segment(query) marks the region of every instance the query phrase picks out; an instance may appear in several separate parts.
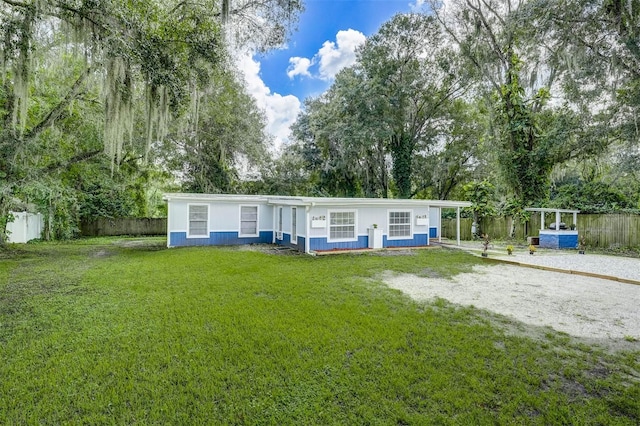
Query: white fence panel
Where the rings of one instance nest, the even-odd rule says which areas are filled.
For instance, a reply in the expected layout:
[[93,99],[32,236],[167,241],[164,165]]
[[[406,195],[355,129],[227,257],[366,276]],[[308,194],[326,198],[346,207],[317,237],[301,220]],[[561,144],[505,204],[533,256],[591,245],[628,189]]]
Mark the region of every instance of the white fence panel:
[[40,213],[35,214],[24,212],[10,212],[14,218],[13,222],[7,223],[8,239],[8,243],[25,243],[33,239],[41,238],[42,233],[44,226],[44,218]]

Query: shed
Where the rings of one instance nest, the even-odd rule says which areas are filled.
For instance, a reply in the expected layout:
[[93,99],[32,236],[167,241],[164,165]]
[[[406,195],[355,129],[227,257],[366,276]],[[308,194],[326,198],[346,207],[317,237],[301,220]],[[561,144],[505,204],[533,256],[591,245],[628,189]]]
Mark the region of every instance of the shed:
[[[566,249],[573,248],[577,248],[578,244],[577,216],[579,210],[558,209],[550,208],[528,208],[524,210],[535,212],[539,212],[541,216],[541,227],[539,233],[539,245],[543,248]],[[573,222],[568,229],[562,229],[561,223],[561,213],[573,214]],[[545,213],[553,213],[555,221],[547,229],[545,226]]]
[[167,247],[203,245],[233,245],[259,243],[272,243],[293,248],[305,253],[354,249],[428,246],[433,238],[441,238],[441,221],[442,209],[449,208],[456,209],[458,226],[457,241],[459,245],[460,208],[469,207],[472,203],[460,201],[314,197],[171,193],[164,196],[168,204]]

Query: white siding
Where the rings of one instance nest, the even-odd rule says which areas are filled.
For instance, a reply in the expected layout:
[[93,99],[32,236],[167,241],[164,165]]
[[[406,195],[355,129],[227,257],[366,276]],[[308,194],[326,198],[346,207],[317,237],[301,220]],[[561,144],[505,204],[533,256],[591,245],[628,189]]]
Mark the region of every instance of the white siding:
[[441,209],[438,207],[432,207],[430,208],[430,212],[429,219],[430,227],[436,227],[438,230],[438,235],[440,235],[441,229],[440,231],[441,217]]
[[[439,226],[439,220],[434,223],[432,218],[437,216],[440,213],[438,208],[419,207],[401,204],[396,207],[382,206],[378,207],[366,206],[357,207],[347,206],[312,207],[310,210],[310,218],[326,216],[326,227],[322,228],[316,228],[310,227],[310,238],[328,237],[329,231],[329,211],[345,211],[354,210],[358,213],[356,221],[357,227],[356,233],[360,236],[368,235],[368,230],[375,224],[382,230],[384,235],[388,235],[388,211],[412,211],[411,221],[413,229],[413,234],[428,234],[430,227]],[[416,224],[416,215],[427,215],[430,219],[428,225],[420,226]],[[302,229],[300,225],[297,228]]]
[[[414,233],[421,234],[428,234],[430,227],[436,226],[431,219],[431,215],[435,207],[429,207],[431,208],[423,207],[418,208],[414,208],[413,213],[412,221]],[[417,218],[418,216],[423,217],[421,216],[426,216],[428,220],[427,225],[418,225],[418,221]]]
[[265,203],[233,202],[211,202],[172,200],[169,204],[168,232],[187,232],[188,228],[188,204],[209,204],[209,230],[216,232],[240,232],[240,205],[258,205],[258,222],[259,230],[271,230],[273,222],[273,208]]

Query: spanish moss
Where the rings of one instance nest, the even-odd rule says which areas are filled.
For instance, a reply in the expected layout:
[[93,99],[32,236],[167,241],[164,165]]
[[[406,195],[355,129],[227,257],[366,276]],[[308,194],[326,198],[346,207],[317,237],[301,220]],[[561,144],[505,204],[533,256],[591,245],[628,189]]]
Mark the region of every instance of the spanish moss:
[[149,86],[146,93],[147,107],[146,134],[145,163],[148,159],[148,155],[153,142],[158,140],[162,140],[168,133],[169,115],[169,96],[167,88],[163,86],[161,87]]
[[112,168],[121,161],[123,145],[126,136],[131,142],[133,131],[133,125],[134,121],[133,117],[132,100],[133,86],[130,66],[122,58],[114,57],[108,61],[105,85],[105,115],[104,146],[105,154],[112,160]]
[[12,128],[20,134],[24,132],[26,125],[28,114],[28,104],[29,92],[28,88],[30,67],[31,38],[33,33],[33,18],[30,14],[26,14],[23,20],[18,37],[18,45],[16,49],[16,57],[13,66],[13,79],[14,83],[13,88],[14,100],[15,104],[12,113]]

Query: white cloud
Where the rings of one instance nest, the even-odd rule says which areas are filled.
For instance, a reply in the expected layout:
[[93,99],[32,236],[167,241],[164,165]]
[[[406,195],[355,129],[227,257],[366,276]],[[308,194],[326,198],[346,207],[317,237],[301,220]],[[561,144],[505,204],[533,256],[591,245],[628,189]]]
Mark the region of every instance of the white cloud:
[[310,77],[311,75],[308,68],[312,65],[312,61],[310,59],[301,57],[292,57],[288,60],[290,64],[287,70],[287,74],[291,79],[298,75]]
[[[237,58],[238,69],[244,74],[247,90],[256,100],[258,107],[264,111],[267,121],[267,132],[274,137],[274,149],[276,153],[288,141],[290,133],[290,127],[296,120],[298,115],[302,108],[300,100],[296,96],[273,93],[265,84],[260,76],[260,63],[254,60],[251,53],[238,53]],[[337,32],[335,43],[327,40],[312,59],[301,57],[290,57],[287,73],[290,79],[299,76],[313,77],[311,69],[314,65],[318,65],[317,77],[326,80],[331,80],[341,69],[352,65],[356,59],[355,49],[366,41],[366,37],[361,32],[351,29]]]
[[256,100],[258,107],[264,111],[267,121],[267,132],[274,137],[274,147],[275,151],[279,151],[283,144],[287,142],[289,137],[290,131],[289,127],[294,123],[301,109],[301,103],[299,99],[292,95],[283,96],[277,93],[272,93],[270,89],[264,83],[260,75],[260,63],[254,60],[250,54],[239,55],[238,63],[239,69],[243,72],[247,86],[247,90]]
[[415,2],[411,3],[409,3],[409,6],[412,12],[417,13],[424,12],[429,9],[429,5],[426,0],[415,0]]
[[[359,31],[351,29],[338,31],[335,42],[327,40],[312,58],[292,57],[288,60],[290,64],[286,74],[293,79],[296,75],[319,78],[325,80],[332,80],[339,71],[354,64],[356,60],[356,49],[366,41],[365,35]],[[312,75],[310,70],[314,65],[318,65],[318,71]]]
[[363,33],[352,29],[339,31],[336,36],[336,42],[326,41],[318,52],[319,62],[319,72],[321,78],[327,80],[331,79],[342,69],[355,63],[356,57],[355,50],[367,40]]

